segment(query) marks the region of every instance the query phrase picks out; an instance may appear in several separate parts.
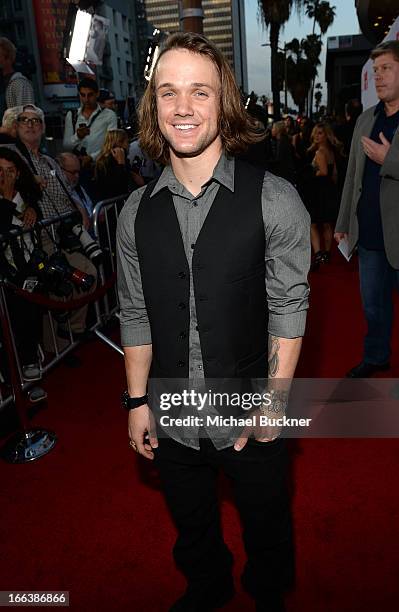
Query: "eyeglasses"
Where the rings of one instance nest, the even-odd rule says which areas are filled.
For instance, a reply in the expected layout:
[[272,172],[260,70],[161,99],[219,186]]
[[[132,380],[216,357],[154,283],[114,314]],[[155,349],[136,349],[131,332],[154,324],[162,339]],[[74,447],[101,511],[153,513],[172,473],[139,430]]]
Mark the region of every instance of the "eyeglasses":
[[36,117],[32,118],[28,117],[18,117],[17,121],[25,125],[35,125],[42,124],[42,119]]
[[78,175],[80,174],[80,170],[69,170],[66,168],[62,166],[61,165],[62,170],[67,173],[73,175]]

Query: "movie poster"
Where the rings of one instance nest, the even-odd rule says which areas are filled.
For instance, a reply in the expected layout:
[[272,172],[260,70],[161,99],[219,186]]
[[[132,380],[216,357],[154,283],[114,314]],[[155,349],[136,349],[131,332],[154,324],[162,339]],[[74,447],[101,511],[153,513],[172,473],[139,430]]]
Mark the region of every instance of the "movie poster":
[[64,62],[61,56],[63,38],[68,10],[70,0],[33,0],[35,18],[38,44],[39,48],[44,84],[59,83],[64,81]]
[[84,60],[95,65],[102,65],[104,50],[106,44],[110,21],[107,19],[98,15],[94,15],[92,19],[91,26],[86,47]]

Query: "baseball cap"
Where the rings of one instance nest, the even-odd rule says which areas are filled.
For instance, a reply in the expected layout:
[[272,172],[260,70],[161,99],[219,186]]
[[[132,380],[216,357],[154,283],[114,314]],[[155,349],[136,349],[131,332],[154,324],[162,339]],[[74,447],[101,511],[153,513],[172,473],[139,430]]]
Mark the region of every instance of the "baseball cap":
[[18,114],[17,118],[25,112],[28,112],[36,114],[41,120],[44,124],[45,118],[43,110],[33,104],[28,104],[23,106],[22,106],[20,111]]
[[108,89],[102,88],[99,92],[99,96],[98,101],[100,102],[104,102],[108,100],[113,100],[115,99],[115,95],[110,91]]

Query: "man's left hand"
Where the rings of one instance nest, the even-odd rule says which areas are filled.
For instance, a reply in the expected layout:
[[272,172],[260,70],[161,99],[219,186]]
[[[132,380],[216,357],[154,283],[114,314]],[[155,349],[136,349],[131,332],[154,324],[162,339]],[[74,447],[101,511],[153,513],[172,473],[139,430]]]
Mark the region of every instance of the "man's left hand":
[[237,451],[241,451],[247,443],[250,436],[253,435],[256,441],[265,443],[273,441],[281,434],[282,427],[269,425],[260,425],[260,416],[266,416],[271,419],[276,419],[284,417],[284,411],[278,413],[273,411],[267,411],[267,416],[264,411],[261,413],[259,409],[250,414],[256,422],[254,426],[244,428],[244,429],[240,436],[236,441],[233,448]]
[[35,223],[37,218],[37,214],[35,210],[31,207],[27,207],[22,218],[23,223],[25,227],[32,227]]
[[362,137],[362,142],[364,153],[372,160],[381,166],[384,162],[387,154],[391,146],[389,141],[387,140],[382,132],[380,132],[379,137],[382,144],[380,144],[371,139],[367,137]]

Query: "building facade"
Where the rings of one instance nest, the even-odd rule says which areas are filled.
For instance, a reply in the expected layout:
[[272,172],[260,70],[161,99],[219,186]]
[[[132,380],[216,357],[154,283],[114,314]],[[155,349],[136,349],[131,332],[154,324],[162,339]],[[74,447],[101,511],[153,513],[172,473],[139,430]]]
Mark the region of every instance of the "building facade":
[[[16,68],[25,73],[33,82],[37,104],[49,115],[49,127],[51,124],[51,116],[58,117],[66,110],[77,104],[76,75],[62,56],[63,39],[70,0],[0,0],[0,36],[5,36],[14,42],[18,52]],[[95,12],[111,21],[104,53],[103,65],[96,68],[99,85],[113,91],[117,99],[122,100],[130,96],[137,98],[144,88],[143,70],[148,44],[148,27],[145,17],[144,0],[106,0],[97,4]]]
[[329,37],[327,43],[326,71],[325,76],[327,84],[327,94],[328,99],[327,106],[328,112],[342,114],[346,102],[353,98],[361,99],[361,78],[362,68],[369,56],[372,46],[370,42],[360,33],[355,35]]
[[[235,73],[238,84],[246,91],[248,90],[247,63],[246,51],[245,22],[244,0],[202,0],[204,15],[203,30],[205,35],[218,46],[230,63]],[[170,2],[170,0],[145,0],[145,7],[148,22],[163,32],[171,33],[181,30],[182,2]]]

